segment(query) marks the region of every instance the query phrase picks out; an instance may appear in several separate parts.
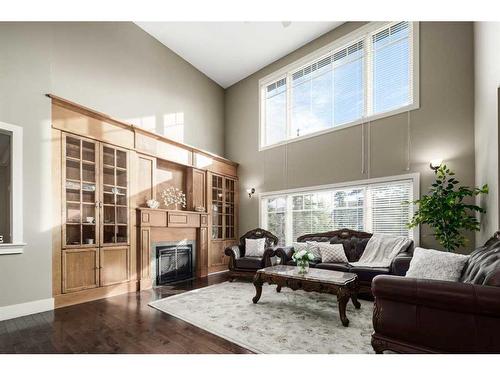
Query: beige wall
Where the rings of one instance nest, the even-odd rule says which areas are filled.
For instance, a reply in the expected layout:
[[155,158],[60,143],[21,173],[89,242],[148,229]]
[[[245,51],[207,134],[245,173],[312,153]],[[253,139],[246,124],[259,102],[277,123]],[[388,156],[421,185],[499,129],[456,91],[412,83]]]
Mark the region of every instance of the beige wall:
[[479,203],[487,209],[487,213],[481,216],[482,229],[476,240],[478,245],[484,243],[486,239],[499,229],[499,192],[498,188],[499,178],[499,98],[500,76],[500,55],[498,49],[500,45],[500,23],[486,22],[476,22],[474,26],[475,80],[475,163],[476,183],[481,185],[487,183],[490,190],[489,194],[480,198]]
[[[421,191],[425,192],[432,182],[433,174],[428,165],[431,159],[442,157],[464,184],[474,185],[473,64],[473,23],[420,23],[420,109],[372,122],[370,142],[370,173],[361,173],[362,138],[361,125],[348,128],[289,144],[287,152],[284,146],[258,152],[258,80],[278,69],[329,43],[362,25],[362,23],[348,23],[330,32],[232,86],[226,90],[225,101],[226,128],[225,137],[226,156],[241,164],[239,170],[242,193],[240,213],[241,233],[258,225],[258,198],[247,199],[243,191],[249,187],[255,187],[258,192],[262,192],[386,176],[415,172],[420,173]],[[421,232],[421,246],[437,246],[425,226]],[[410,116],[410,171],[406,170],[407,163],[408,115]],[[285,173],[285,152],[288,153],[287,173]],[[474,234],[469,234],[470,243],[474,246]],[[368,155],[368,144],[364,152]]]
[[51,298],[51,219],[50,100],[43,95],[53,93],[121,119],[138,119],[147,123],[152,122],[158,127],[162,127],[165,115],[182,112],[184,116],[185,142],[219,154],[224,153],[224,93],[223,89],[132,23],[0,23],[0,121],[22,126],[24,130],[24,239],[27,244],[23,255],[0,255],[0,306]]

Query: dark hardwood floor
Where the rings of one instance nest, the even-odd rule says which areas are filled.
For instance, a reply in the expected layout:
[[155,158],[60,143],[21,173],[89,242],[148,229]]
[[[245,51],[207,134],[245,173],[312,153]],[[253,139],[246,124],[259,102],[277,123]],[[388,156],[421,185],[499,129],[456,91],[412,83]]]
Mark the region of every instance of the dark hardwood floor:
[[126,294],[109,298],[0,322],[0,353],[176,353],[252,353],[237,345],[148,306],[150,301],[228,280],[226,274],[218,274],[207,278],[183,282],[146,291]]

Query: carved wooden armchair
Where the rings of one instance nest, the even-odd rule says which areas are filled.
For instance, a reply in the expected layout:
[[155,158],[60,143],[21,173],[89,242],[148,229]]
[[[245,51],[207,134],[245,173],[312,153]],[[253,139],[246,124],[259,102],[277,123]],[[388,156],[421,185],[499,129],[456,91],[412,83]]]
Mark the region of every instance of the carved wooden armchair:
[[[246,277],[253,276],[257,270],[277,264],[277,260],[275,250],[279,241],[277,237],[270,232],[260,228],[256,228],[248,232],[241,237],[239,245],[229,247],[225,249],[225,255],[230,257],[229,266],[230,280],[233,281],[235,277]],[[259,239],[264,237],[266,240],[265,250],[263,256],[259,257],[253,256],[245,256],[245,239]]]

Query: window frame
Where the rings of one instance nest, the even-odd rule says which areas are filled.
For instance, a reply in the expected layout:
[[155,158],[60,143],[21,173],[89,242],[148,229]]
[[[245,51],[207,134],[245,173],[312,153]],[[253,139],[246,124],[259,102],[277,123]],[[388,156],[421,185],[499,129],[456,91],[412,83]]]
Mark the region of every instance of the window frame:
[[[266,212],[263,206],[266,199],[279,197],[284,195],[299,194],[315,193],[327,190],[336,190],[354,188],[361,188],[366,189],[367,185],[371,185],[395,182],[403,180],[411,180],[413,193],[412,201],[417,200],[420,196],[420,173],[410,173],[399,175],[366,179],[346,182],[289,189],[279,191],[263,192],[258,194],[259,204],[259,227],[267,229],[267,225],[265,216]],[[419,246],[420,242],[420,225],[411,229],[415,247]],[[285,225],[286,235],[286,244],[288,245],[290,239],[293,240],[292,229],[293,225]],[[287,200],[287,208],[286,215],[291,215],[291,200]],[[366,199],[364,199],[364,205],[366,210]],[[416,210],[413,207],[413,212]]]
[[[412,103],[396,109],[376,114],[370,114],[357,120],[322,130],[291,138],[291,82],[290,78],[293,73],[345,47],[350,44],[360,40],[367,40],[375,33],[403,21],[395,21],[393,22],[371,22],[295,61],[262,78],[258,82],[259,121],[258,130],[258,139],[259,151],[265,150],[329,133],[401,113],[420,108],[419,91],[420,82],[419,77],[419,22],[407,21],[412,24],[412,43],[411,47],[412,69],[410,76]],[[265,145],[266,132],[265,90],[268,85],[285,77],[287,78],[286,103],[286,139],[269,145]],[[363,73],[367,83],[365,85],[367,89],[364,94],[366,107],[365,114],[372,110],[372,90],[370,77],[372,73],[368,68],[371,64],[370,53],[364,64]]]
[[23,240],[23,129],[19,126],[0,122],[0,130],[7,133],[11,136],[11,188],[10,192],[11,216],[11,242],[0,244],[0,255],[15,254],[23,253],[25,244]]

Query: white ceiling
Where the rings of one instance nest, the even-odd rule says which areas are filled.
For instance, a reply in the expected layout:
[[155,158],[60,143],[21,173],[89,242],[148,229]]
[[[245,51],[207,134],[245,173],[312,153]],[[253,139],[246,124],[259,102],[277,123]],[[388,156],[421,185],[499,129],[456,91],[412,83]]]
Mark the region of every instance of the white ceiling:
[[312,40],[342,24],[342,22],[136,22],[136,24],[223,87],[226,88],[300,47]]

